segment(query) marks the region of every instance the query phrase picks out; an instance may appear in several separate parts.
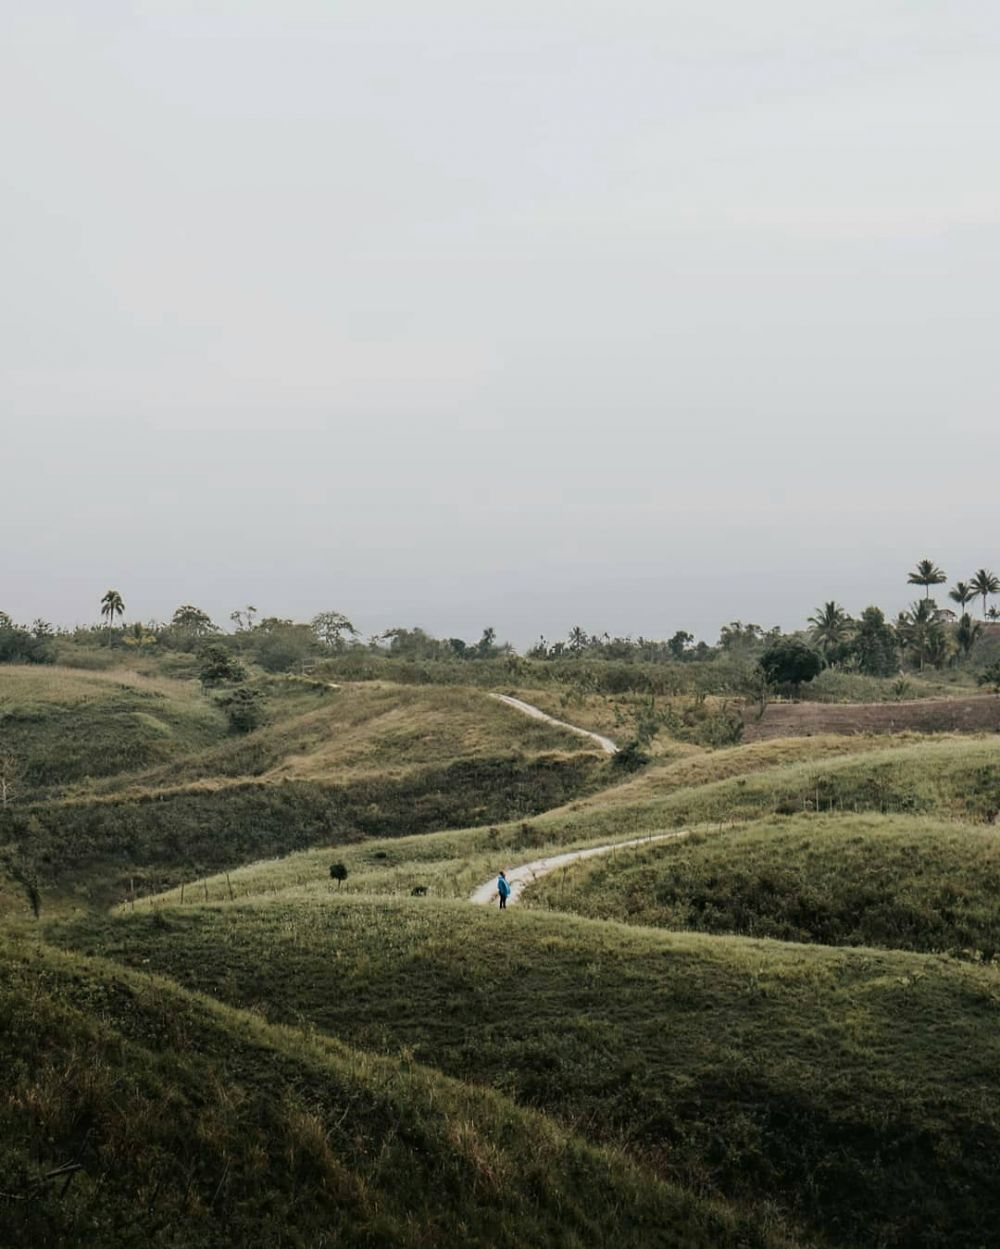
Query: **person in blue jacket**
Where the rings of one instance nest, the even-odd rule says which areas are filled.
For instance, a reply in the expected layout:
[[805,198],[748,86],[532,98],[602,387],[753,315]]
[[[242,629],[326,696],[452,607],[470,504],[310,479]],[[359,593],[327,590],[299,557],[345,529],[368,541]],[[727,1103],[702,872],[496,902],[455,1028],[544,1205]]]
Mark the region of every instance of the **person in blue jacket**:
[[499,896],[499,905],[500,909],[506,909],[507,904],[507,900],[511,892],[511,887],[506,877],[505,871],[501,870],[497,880],[497,889]]

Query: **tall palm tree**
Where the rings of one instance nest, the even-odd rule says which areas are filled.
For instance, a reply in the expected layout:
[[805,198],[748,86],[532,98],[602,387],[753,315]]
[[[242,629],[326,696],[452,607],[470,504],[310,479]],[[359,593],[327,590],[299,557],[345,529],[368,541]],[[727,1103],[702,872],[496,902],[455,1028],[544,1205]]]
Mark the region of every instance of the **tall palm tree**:
[[1000,579],[990,571],[984,568],[977,571],[970,581],[970,587],[976,596],[981,596],[983,600],[983,613],[986,617],[987,600],[989,596],[1000,592]]
[[949,598],[961,606],[961,615],[966,615],[966,605],[976,597],[976,591],[967,583],[963,581],[958,581],[953,589],[949,590]]
[[925,586],[925,598],[929,598],[930,586],[940,584],[946,581],[946,573],[934,564],[932,560],[922,558],[908,576],[908,584]]
[[817,608],[815,614],[808,618],[808,623],[813,626],[812,635],[820,650],[828,657],[846,640],[849,635],[852,623],[850,617],[839,604],[832,600],[825,603],[821,608]]
[[124,613],[125,605],[120,593],[114,589],[108,589],[101,601],[101,615],[108,620],[108,645],[111,645],[112,630],[116,616],[120,618]]

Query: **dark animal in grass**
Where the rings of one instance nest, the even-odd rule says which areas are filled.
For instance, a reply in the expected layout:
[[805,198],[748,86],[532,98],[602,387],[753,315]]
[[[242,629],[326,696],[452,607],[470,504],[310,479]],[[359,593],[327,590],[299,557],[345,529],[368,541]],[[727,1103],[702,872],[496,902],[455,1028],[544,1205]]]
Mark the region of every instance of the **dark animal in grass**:
[[343,882],[348,876],[348,869],[343,863],[336,863],[331,865],[329,870],[331,879],[336,880],[338,884],[338,891]]

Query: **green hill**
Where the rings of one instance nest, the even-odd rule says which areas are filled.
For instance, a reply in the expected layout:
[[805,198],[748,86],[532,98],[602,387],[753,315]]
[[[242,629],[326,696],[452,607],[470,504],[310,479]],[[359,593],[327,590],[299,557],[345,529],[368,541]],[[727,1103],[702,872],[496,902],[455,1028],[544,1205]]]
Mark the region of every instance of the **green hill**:
[[540,881],[525,893],[527,903],[599,918],[666,928],[737,934],[839,945],[869,945],[990,958],[1000,949],[1000,833],[995,827],[948,823],[924,817],[799,815],[764,820],[716,834],[625,849],[612,856],[578,862]]
[[54,1249],[269,1247],[308,1249],[334,1244],[365,1249],[495,1246],[577,1249],[610,1242],[639,1249],[654,1243],[704,1249],[778,1249],[784,1242],[745,1219],[654,1179],[613,1152],[593,1147],[505,1097],[466,1087],[406,1061],[378,1060],[316,1035],[267,1025],[257,1015],[231,1010],[156,978],[37,946],[16,944],[0,953],[0,1063],[6,1073],[0,1097],[0,1244]]
[[980,1247],[988,1241],[1000,1212],[1000,1199],[991,1178],[1000,1136],[1000,1098],[994,1077],[1000,1057],[1000,982],[993,970],[928,956],[667,933],[528,910],[500,914],[459,903],[289,893],[270,903],[160,910],[61,930],[59,939],[158,973],[272,1019],[314,1025],[354,1045],[385,1054],[405,1053],[462,1080],[490,1085],[518,1102],[553,1114],[599,1143],[620,1142],[664,1179],[744,1205],[776,1208],[816,1237],[841,1245]]
[[[194,683],[105,673],[68,674],[54,669],[0,671],[8,742],[26,784],[0,813],[0,852],[23,861],[49,906],[119,901],[132,891],[148,892],[261,858],[314,846],[534,815],[610,780],[608,762],[578,736],[525,717],[479,691],[370,685],[338,689],[313,681],[274,678],[262,683],[269,719],[256,733],[229,735],[221,711]],[[153,729],[147,703],[155,706],[161,727]]]

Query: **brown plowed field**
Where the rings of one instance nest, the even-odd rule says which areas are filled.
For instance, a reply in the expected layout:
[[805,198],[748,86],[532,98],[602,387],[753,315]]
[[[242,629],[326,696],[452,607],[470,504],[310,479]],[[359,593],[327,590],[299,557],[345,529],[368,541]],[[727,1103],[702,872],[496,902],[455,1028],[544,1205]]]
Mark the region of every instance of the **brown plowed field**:
[[743,741],[750,742],[771,738],[833,734],[915,732],[1000,732],[1000,697],[993,695],[978,695],[962,698],[931,699],[865,704],[831,704],[810,702],[769,704],[761,720],[756,720],[753,708],[746,711]]

